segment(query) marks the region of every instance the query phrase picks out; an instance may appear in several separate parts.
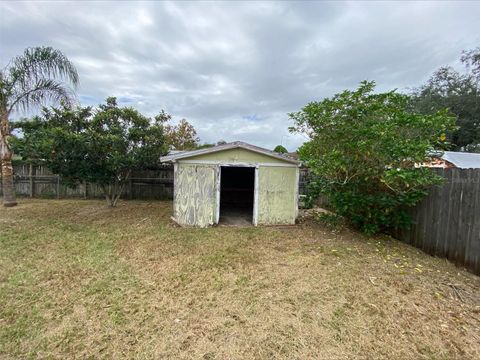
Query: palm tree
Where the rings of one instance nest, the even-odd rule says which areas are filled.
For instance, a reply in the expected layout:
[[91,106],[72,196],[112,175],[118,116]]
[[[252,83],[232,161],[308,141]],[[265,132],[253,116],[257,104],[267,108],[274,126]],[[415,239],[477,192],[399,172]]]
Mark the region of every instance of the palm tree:
[[74,88],[79,84],[78,75],[74,66],[63,53],[50,47],[35,47],[26,49],[23,54],[12,59],[8,65],[0,71],[0,146],[3,201],[4,206],[16,206],[16,199],[13,180],[12,153],[9,143],[11,136],[9,118],[13,111],[26,110],[53,102],[59,102],[72,103],[75,98],[73,93],[66,83],[71,83]]

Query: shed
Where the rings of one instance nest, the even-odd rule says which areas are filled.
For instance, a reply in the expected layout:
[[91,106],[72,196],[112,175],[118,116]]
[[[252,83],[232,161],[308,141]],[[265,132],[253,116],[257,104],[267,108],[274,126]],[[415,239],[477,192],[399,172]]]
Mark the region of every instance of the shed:
[[300,162],[287,156],[260,147],[237,141],[204,149],[170,154],[161,158],[161,162],[172,162],[174,166],[174,220],[181,225],[205,227],[220,223],[264,225],[294,224],[298,213],[298,187]]

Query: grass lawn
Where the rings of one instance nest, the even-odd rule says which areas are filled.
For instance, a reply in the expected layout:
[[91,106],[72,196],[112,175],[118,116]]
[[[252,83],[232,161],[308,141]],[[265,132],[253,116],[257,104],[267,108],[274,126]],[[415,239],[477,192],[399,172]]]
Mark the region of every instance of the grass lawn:
[[480,278],[452,265],[444,260],[431,257],[411,247],[386,237],[370,238],[349,230],[333,233],[324,227],[308,222],[293,227],[243,228],[220,227],[205,229],[178,228],[170,222],[171,202],[122,201],[116,209],[108,209],[102,201],[21,199],[17,208],[0,208],[0,359],[32,358],[239,359],[335,359],[360,358],[431,359],[480,358]]

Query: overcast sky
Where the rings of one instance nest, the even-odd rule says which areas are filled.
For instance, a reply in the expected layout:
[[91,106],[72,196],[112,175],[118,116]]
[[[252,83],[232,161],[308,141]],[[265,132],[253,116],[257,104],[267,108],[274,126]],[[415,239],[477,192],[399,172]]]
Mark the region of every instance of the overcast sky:
[[153,115],[164,109],[177,119],[185,118],[194,124],[203,142],[242,140],[270,148],[280,143],[293,150],[304,141],[301,136],[288,134],[288,112],[298,110],[312,100],[319,100],[346,88],[355,88],[363,79],[376,80],[379,90],[405,89],[422,84],[438,66],[450,64],[456,67],[462,50],[480,46],[480,2],[368,2],[227,2],[81,2],[4,2],[0,3],[0,67],[6,66],[9,59],[31,46],[51,46],[64,52],[77,67],[82,82],[77,94],[82,105],[98,105],[108,96],[116,96],[121,104],[135,107],[147,115]]

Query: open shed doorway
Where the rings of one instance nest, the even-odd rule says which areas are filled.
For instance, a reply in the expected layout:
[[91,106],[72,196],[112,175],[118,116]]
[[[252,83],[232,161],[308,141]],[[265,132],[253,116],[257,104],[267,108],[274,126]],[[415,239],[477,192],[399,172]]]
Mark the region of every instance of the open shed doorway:
[[220,189],[220,214],[219,223],[227,225],[252,225],[253,221],[254,196],[255,178],[255,167],[243,167],[221,166]]

